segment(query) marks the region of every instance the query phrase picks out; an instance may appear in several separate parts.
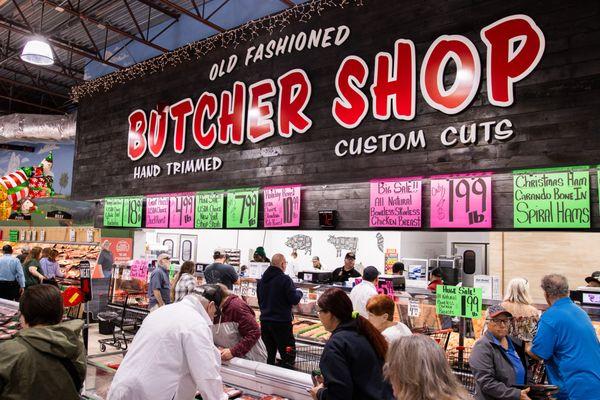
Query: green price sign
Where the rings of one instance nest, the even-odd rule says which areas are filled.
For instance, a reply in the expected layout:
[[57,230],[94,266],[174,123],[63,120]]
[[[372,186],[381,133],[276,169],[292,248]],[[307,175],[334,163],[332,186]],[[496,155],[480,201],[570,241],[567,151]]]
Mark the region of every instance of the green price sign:
[[224,192],[220,191],[221,192],[200,192],[196,193],[195,224],[195,228],[200,229],[214,229],[223,228],[224,204]]
[[590,182],[588,168],[579,168],[536,170],[513,171],[514,228],[590,228],[591,217],[590,204]]
[[104,215],[103,222],[104,226],[108,226],[119,227],[123,226],[123,216],[124,198],[106,198],[104,205]]
[[259,188],[247,188],[228,191],[227,198],[227,228],[254,228],[258,226],[258,208]]
[[436,291],[436,310],[437,314],[469,318],[479,318],[482,314],[482,288],[459,287],[455,286],[438,285]]
[[9,233],[9,241],[12,242],[18,242],[19,238],[19,231],[17,230],[10,230]]
[[142,226],[142,211],[143,197],[127,197],[122,199],[123,201],[123,221],[122,226],[125,227],[138,227],[138,228]]

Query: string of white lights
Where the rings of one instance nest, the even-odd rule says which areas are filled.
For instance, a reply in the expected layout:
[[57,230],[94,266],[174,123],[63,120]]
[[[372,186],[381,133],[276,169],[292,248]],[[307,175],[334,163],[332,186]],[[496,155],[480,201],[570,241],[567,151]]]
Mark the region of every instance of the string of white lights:
[[199,41],[191,43],[172,51],[123,69],[73,87],[71,91],[71,96],[74,101],[78,101],[93,94],[107,91],[118,85],[159,72],[187,61],[200,59],[216,49],[236,47],[243,43],[253,40],[265,32],[271,35],[281,31],[294,22],[308,23],[314,16],[319,16],[326,10],[332,8],[343,8],[347,6],[363,6],[365,0],[313,0],[295,6],[275,15],[248,22],[236,28]]

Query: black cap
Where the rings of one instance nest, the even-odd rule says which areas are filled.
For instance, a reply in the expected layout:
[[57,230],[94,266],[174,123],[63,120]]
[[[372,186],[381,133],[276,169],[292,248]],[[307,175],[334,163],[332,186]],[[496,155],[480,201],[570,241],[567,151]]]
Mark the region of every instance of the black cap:
[[214,251],[213,255],[213,259],[217,259],[224,258],[227,256],[225,252],[226,251],[220,250],[222,249],[218,249]]
[[436,268],[431,271],[431,275],[439,277],[442,277],[442,273],[440,268]]
[[355,256],[355,253],[353,252],[348,252],[347,254],[346,252],[345,258],[349,258],[353,259],[357,258]]
[[364,269],[363,274],[363,279],[371,282],[375,280],[380,274],[379,270],[375,267],[373,266],[368,266]]
[[596,271],[592,273],[591,276],[585,278],[585,280],[587,283],[591,283],[593,281],[600,283],[600,271]]

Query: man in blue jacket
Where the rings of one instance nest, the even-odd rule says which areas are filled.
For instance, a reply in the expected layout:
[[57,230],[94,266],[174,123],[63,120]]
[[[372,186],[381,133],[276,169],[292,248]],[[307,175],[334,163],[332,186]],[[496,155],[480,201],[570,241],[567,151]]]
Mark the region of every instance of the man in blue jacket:
[[278,351],[281,358],[280,366],[292,369],[294,366],[296,354],[292,325],[292,306],[297,305],[303,297],[302,291],[297,290],[291,278],[285,274],[287,262],[282,254],[276,254],[272,257],[271,264],[257,284],[257,293],[260,311],[261,333],[263,341],[267,350],[267,364],[275,365],[276,355]]

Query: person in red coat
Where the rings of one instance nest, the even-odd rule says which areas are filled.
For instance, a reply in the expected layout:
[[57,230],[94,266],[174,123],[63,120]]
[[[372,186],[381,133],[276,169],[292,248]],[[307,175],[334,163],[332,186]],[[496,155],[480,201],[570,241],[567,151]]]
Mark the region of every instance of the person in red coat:
[[222,361],[228,361],[235,357],[243,358],[255,361],[266,363],[267,357],[266,349],[261,339],[261,331],[254,310],[242,299],[238,296],[232,293],[223,285],[218,284],[216,285],[204,285],[214,297],[215,304],[219,304],[219,312],[215,319],[215,324],[213,327],[213,334],[215,343],[220,349]]

